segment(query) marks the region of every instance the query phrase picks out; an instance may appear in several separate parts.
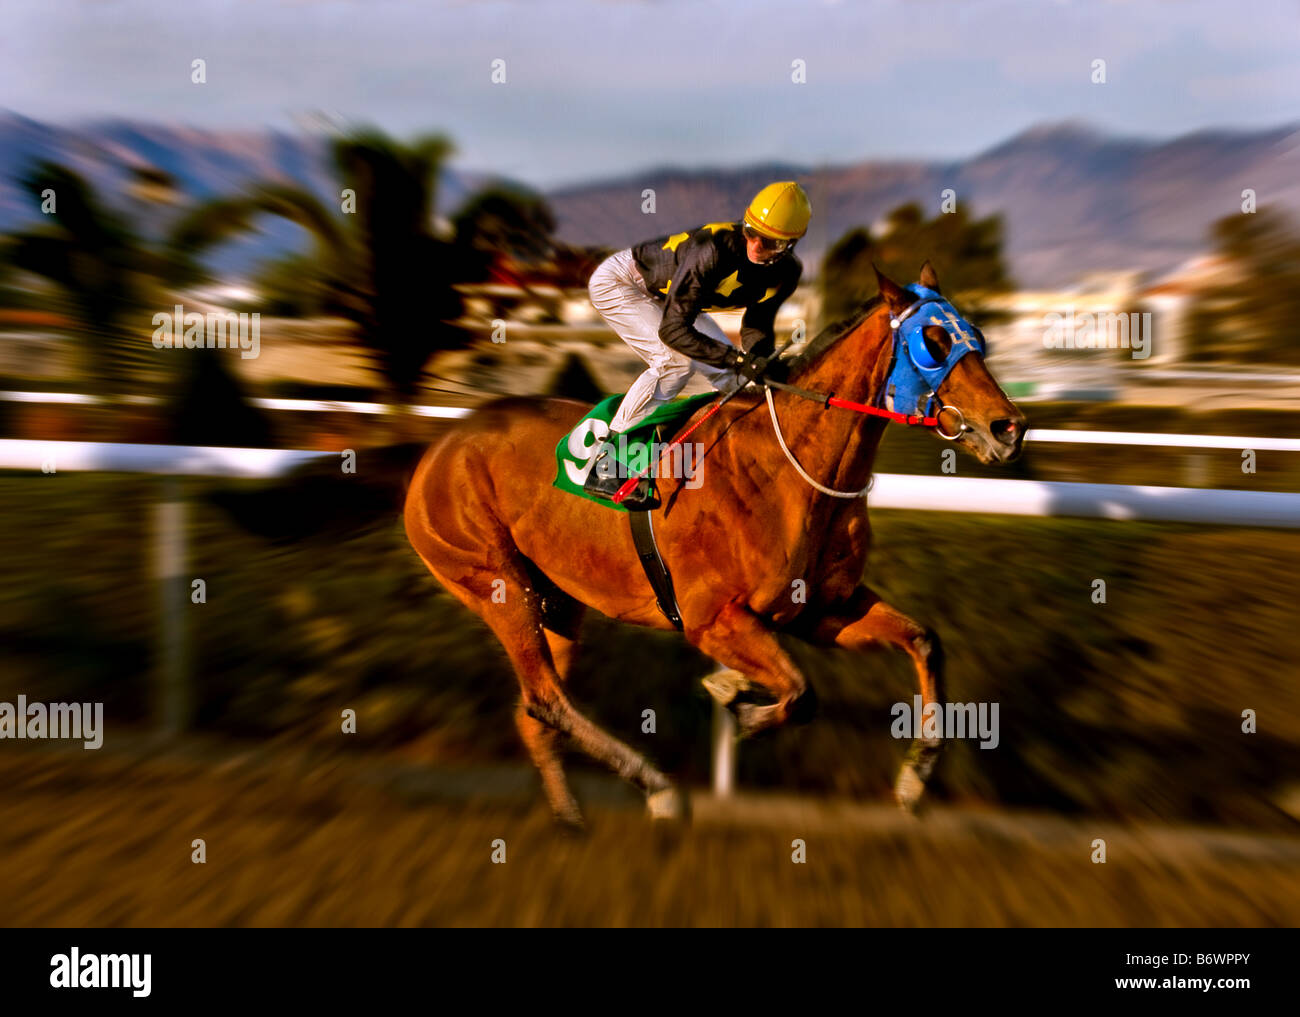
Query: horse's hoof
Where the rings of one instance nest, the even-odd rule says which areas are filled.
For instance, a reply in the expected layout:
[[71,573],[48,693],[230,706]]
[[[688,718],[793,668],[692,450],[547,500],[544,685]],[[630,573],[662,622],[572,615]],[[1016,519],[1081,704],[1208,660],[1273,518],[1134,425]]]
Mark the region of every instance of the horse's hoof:
[[580,814],[576,813],[570,814],[553,813],[553,821],[555,829],[560,833],[571,836],[578,837],[585,836],[588,832],[585,822]]
[[740,703],[735,706],[733,711],[737,720],[738,737],[742,739],[749,738],[776,725],[780,721],[778,705],[758,705],[751,703]]
[[914,814],[924,792],[925,785],[910,763],[905,763],[901,769],[896,781],[894,790],[895,798],[900,808],[908,814]]
[[715,672],[703,678],[702,683],[710,695],[719,706],[727,707],[740,693],[751,689],[751,683],[742,673],[734,669],[728,669]]
[[663,820],[673,822],[685,821],[689,816],[686,794],[673,786],[651,793],[647,797],[647,810],[650,818],[656,821]]

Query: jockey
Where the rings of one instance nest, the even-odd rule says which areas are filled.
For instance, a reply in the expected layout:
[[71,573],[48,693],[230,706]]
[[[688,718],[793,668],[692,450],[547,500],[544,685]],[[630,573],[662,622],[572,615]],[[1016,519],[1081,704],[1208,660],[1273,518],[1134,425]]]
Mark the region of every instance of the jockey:
[[[770,183],[755,196],[740,221],[712,223],[642,243],[607,257],[590,277],[589,291],[593,305],[609,325],[649,367],[632,383],[611,422],[609,436],[596,453],[583,490],[608,499],[622,486],[613,455],[618,435],[627,433],[661,405],[675,398],[696,371],[724,396],[749,382],[761,382],[775,347],[774,324],[777,309],[795,291],[803,268],[791,249],[806,232],[811,212],[807,195],[797,182]],[[745,308],[740,331],[741,349],[735,348],[707,311]],[[623,504],[636,508],[631,497]]]

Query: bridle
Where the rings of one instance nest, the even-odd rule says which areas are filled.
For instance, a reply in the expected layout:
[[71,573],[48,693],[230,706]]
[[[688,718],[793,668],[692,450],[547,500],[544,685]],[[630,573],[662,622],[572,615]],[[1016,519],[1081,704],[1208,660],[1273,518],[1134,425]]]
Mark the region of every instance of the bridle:
[[[969,352],[985,353],[986,346],[981,333],[962,318],[951,305],[936,291],[918,285],[910,288],[917,300],[890,322],[893,342],[890,368],[877,400],[887,403],[887,407],[856,403],[828,393],[815,392],[772,380],[764,381],[765,395],[775,435],[786,458],[806,482],[825,495],[842,498],[861,498],[871,490],[875,477],[861,491],[838,491],[821,484],[808,474],[790,451],[781,430],[772,395],[773,387],[821,404],[823,408],[838,407],[912,426],[934,427],[937,435],[953,442],[970,429],[959,407],[942,403],[936,392],[958,361]],[[945,329],[954,339],[952,347],[942,362],[935,360],[925,345],[921,333],[928,323]],[[943,429],[944,413],[956,414],[955,429],[951,434]],[[933,307],[927,323],[917,314],[924,307]],[[908,414],[897,410],[898,405],[908,406],[921,412]],[[939,408],[929,415],[936,402]]]

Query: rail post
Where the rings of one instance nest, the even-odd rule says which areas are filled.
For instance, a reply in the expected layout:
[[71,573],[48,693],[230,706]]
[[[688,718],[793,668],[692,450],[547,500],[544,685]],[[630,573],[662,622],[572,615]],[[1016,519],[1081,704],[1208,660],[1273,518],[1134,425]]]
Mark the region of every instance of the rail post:
[[[715,698],[712,702],[713,715],[712,732],[712,784],[714,794],[719,797],[730,797],[734,788],[736,764],[736,720],[728,708],[719,704]],[[729,669],[719,665],[718,671],[724,671]]]
[[154,573],[157,584],[160,611],[155,672],[155,714],[160,735],[173,738],[187,729],[192,718],[191,655],[187,575],[189,508],[188,493],[184,479],[177,476],[164,476],[159,499],[155,507]]

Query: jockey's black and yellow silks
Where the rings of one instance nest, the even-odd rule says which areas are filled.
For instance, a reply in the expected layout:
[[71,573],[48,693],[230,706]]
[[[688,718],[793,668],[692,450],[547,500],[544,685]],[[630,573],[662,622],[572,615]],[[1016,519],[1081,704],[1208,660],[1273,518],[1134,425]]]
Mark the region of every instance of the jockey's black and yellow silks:
[[741,221],[710,224],[647,241],[632,248],[633,257],[650,293],[664,302],[664,314],[658,336],[668,347],[702,363],[727,367],[735,360],[737,350],[694,329],[694,320],[700,312],[744,308],[740,336],[743,349],[765,355],[775,349],[774,322],[777,309],[792,294],[799,281],[803,266],[791,252],[763,266],[749,261]]

